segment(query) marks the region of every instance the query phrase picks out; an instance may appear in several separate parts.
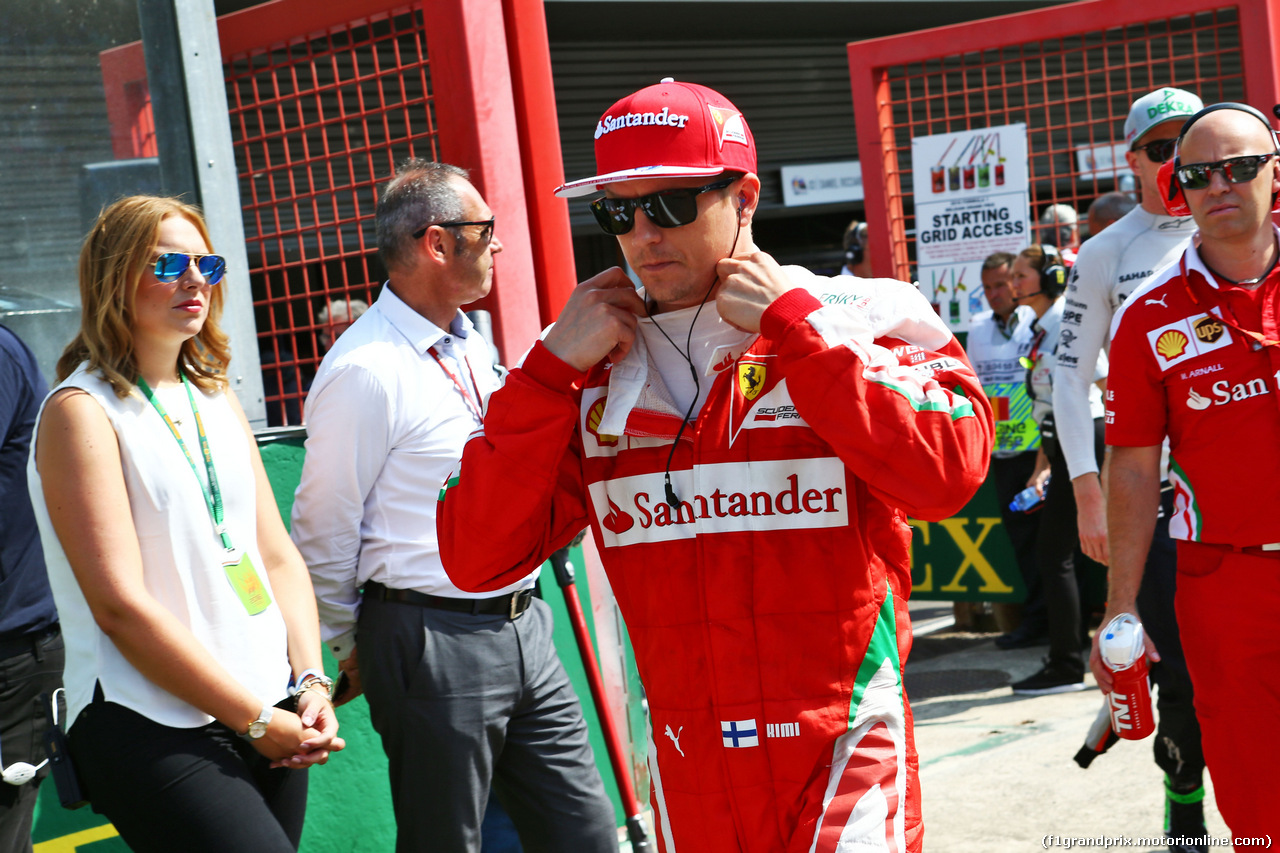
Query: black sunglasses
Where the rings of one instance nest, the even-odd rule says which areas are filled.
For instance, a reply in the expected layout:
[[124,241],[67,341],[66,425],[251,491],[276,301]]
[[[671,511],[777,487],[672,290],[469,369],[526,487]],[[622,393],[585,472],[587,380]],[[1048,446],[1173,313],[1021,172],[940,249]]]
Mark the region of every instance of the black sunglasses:
[[495,228],[496,216],[487,220],[477,221],[449,221],[437,223],[430,223],[413,232],[412,237],[416,240],[421,239],[430,227],[437,226],[445,228],[467,226],[483,226],[480,236],[481,244],[487,244],[491,242]]
[[697,196],[706,192],[727,188],[737,177],[720,180],[697,188],[681,188],[664,190],[636,198],[616,198],[604,197],[591,202],[590,206],[598,224],[608,234],[616,236],[630,232],[634,226],[636,208],[641,209],[657,227],[674,228],[695,222],[698,213]]
[[226,262],[224,257],[216,254],[193,254],[174,252],[161,253],[155,262],[154,273],[159,281],[169,283],[178,280],[194,263],[197,269],[210,285],[217,285],[223,278],[226,271]]
[[1261,167],[1277,154],[1273,152],[1268,154],[1239,156],[1211,163],[1198,163],[1179,166],[1177,170],[1178,181],[1184,189],[1199,190],[1207,188],[1210,184],[1213,172],[1220,172],[1226,181],[1233,183],[1245,183],[1255,179]]
[[1177,143],[1177,136],[1172,138],[1156,140],[1145,144],[1134,146],[1133,151],[1141,150],[1145,152],[1151,163],[1161,164],[1169,160],[1174,154]]

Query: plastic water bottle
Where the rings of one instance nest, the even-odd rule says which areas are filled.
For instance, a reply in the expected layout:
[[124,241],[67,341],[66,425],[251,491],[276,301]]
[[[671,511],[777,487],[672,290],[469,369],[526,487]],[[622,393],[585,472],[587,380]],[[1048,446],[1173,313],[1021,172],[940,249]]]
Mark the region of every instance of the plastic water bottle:
[[[1009,504],[1010,511],[1019,512],[1028,512],[1039,508],[1045,499],[1043,495],[1037,491],[1035,487],[1028,487],[1018,493]],[[1045,493],[1047,496],[1048,481],[1045,482]]]
[[1112,727],[1119,737],[1132,740],[1140,740],[1151,734],[1155,727],[1152,707],[1148,667],[1145,651],[1143,627],[1135,615],[1123,612],[1103,628],[1099,646],[1104,663],[1112,671],[1113,689],[1108,695]]

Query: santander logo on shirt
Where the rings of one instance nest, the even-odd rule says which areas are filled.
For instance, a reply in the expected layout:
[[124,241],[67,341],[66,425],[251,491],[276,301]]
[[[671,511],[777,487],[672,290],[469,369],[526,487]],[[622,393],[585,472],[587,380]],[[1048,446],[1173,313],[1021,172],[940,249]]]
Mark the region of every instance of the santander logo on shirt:
[[713,533],[789,529],[814,529],[842,527],[849,523],[844,465],[837,457],[814,459],[721,463],[694,466],[693,470],[671,471],[672,485],[681,505],[675,509],[666,502],[663,474],[658,472],[592,483],[588,488],[606,548],[687,538]]

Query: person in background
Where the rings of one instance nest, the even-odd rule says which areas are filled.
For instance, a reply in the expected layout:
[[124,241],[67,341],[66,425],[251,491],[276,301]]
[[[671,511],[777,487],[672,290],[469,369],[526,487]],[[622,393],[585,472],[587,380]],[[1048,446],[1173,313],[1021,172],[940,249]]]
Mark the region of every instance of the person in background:
[[27,461],[36,415],[48,389],[31,352],[13,332],[0,325],[0,589],[0,742],[0,775],[6,784],[0,784],[0,853],[29,853],[32,849],[31,832],[38,787],[48,772],[41,740],[48,727],[48,704],[62,683],[64,648],[27,483]]
[[[1124,126],[1128,165],[1138,179],[1141,201],[1113,225],[1083,245],[1071,273],[1060,331],[1053,383],[1055,425],[1077,507],[1078,535],[1083,553],[1103,565],[1109,561],[1105,498],[1097,460],[1093,373],[1098,355],[1109,347],[1113,317],[1152,275],[1178,259],[1196,225],[1191,218],[1171,216],[1164,209],[1156,173],[1171,158],[1183,123],[1203,107],[1199,97],[1183,90],[1164,86],[1134,101]],[[1166,832],[1189,839],[1203,836],[1204,759],[1193,701],[1193,687],[1184,656],[1174,603],[1178,580],[1176,546],[1168,531],[1174,503],[1173,489],[1165,488],[1156,518],[1138,599],[1146,631],[1162,651],[1162,660],[1151,665],[1151,679],[1157,686],[1158,732],[1152,743],[1155,762],[1165,774]],[[1204,851],[1204,844],[1179,847],[1175,852]]]
[[844,264],[841,270],[841,274],[850,275],[863,278],[871,278],[873,275],[868,247],[868,228],[867,223],[855,219],[850,222],[844,231],[842,242],[844,253]]
[[999,648],[1010,649],[1035,645],[1047,632],[1047,620],[1041,588],[1036,543],[1040,520],[1039,512],[1020,512],[1009,509],[1011,500],[1025,488],[1035,469],[1040,438],[1026,386],[1027,374],[1019,360],[1030,353],[1035,312],[1030,306],[1016,306],[1011,285],[1011,268],[1016,256],[1003,252],[986,257],[980,272],[984,295],[991,309],[971,316],[966,346],[967,354],[992,406],[995,423],[995,441],[992,452],[991,472],[1002,519],[1016,558],[1026,592],[1019,626],[995,639]]
[[1079,224],[1079,215],[1075,208],[1070,205],[1062,203],[1055,203],[1047,206],[1042,210],[1037,231],[1041,244],[1056,247],[1060,263],[1068,267],[1074,262],[1075,254],[1080,245]]
[[1086,216],[1087,225],[1090,238],[1096,237],[1108,227],[1123,217],[1138,204],[1130,194],[1117,191],[1102,194],[1090,204]]
[[249,423],[226,382],[230,343],[219,327],[225,260],[213,252],[199,211],[174,199],[137,196],[121,199],[102,212],[85,239],[80,258],[81,328],[58,362],[58,381],[40,413],[28,471],[30,492],[66,641],[66,689],[69,753],[95,810],[107,816],[133,851],[295,851],[303,830],[308,768],[344,746],[322,671],[318,621],[309,577],[283,526]]
[[355,298],[337,297],[328,301],[320,310],[316,316],[316,321],[319,328],[317,333],[322,352],[327,352],[332,346],[334,341],[362,315],[367,311],[369,306],[365,301]]
[[379,194],[376,220],[379,254],[390,276],[374,305],[339,338],[322,362],[306,403],[306,457],[292,512],[292,533],[313,575],[325,637],[353,689],[337,697],[343,702],[364,691],[387,758],[397,830],[396,849],[405,853],[478,853],[490,787],[519,831],[528,851],[616,852],[616,823],[591,751],[582,709],[553,646],[551,608],[533,593],[540,567],[532,566],[493,592],[478,594],[453,585],[437,542],[433,496],[458,462],[467,436],[479,428],[486,399],[498,384],[487,343],[459,308],[490,293],[496,256],[503,250],[492,211],[462,169],[448,164],[409,159]]
[[[1076,572],[1077,538],[1074,493],[1065,485],[1069,480],[1060,448],[1056,440],[1052,402],[1052,369],[1058,353],[1058,333],[1064,313],[1067,272],[1054,247],[1040,243],[1020,252],[1012,267],[1012,285],[1018,303],[1032,307],[1038,318],[1032,326],[1031,349],[1026,358],[1029,392],[1034,402],[1033,416],[1039,426],[1041,441],[1034,473],[1027,483],[1045,495],[1038,534],[1037,551],[1044,599],[1048,615],[1049,653],[1041,670],[1011,685],[1015,694],[1038,695],[1083,690],[1085,665],[1082,650],[1082,618]],[[1102,454],[1102,388],[1106,375],[1105,354],[1097,360],[1093,394],[1098,456]]]
[[[1280,636],[1275,627],[1280,608],[1280,467],[1276,455],[1280,432],[1276,379],[1279,333],[1274,308],[1280,295],[1280,235],[1271,217],[1280,193],[1280,146],[1267,116],[1244,104],[1227,103],[1203,108],[1183,124],[1169,162],[1160,169],[1161,197],[1186,206],[1170,210],[1192,219],[1197,229],[1174,261],[1128,298],[1115,321],[1111,352],[1115,368],[1108,389],[1106,440],[1112,449],[1108,475],[1107,514],[1111,564],[1106,620],[1127,612],[1149,620],[1142,591],[1162,502],[1170,509],[1169,533],[1177,542],[1176,613],[1185,660],[1195,687],[1194,702],[1218,809],[1234,837],[1274,834],[1280,757]],[[1162,501],[1162,445],[1168,437],[1172,502]],[[1102,689],[1110,690],[1112,676],[1101,660],[1095,638],[1091,667]],[[1149,658],[1163,659],[1163,642],[1151,631],[1146,634]]]

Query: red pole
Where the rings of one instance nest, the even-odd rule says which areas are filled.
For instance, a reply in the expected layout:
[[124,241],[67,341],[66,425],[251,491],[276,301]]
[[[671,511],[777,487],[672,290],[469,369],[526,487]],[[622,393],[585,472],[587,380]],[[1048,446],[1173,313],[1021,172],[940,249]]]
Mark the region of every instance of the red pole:
[[602,727],[608,753],[624,808],[628,833],[633,853],[645,853],[652,850],[640,813],[640,808],[612,711],[606,699],[605,689],[574,580],[574,571],[568,559],[568,549],[564,548],[554,552],[549,559],[564,597],[575,637],[586,672],[595,708]]
[[543,0],[503,0],[503,10],[528,214],[541,322],[546,325],[554,321],[577,282],[567,201],[554,197],[552,190],[564,182],[564,175],[552,72]]

